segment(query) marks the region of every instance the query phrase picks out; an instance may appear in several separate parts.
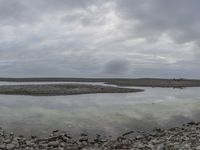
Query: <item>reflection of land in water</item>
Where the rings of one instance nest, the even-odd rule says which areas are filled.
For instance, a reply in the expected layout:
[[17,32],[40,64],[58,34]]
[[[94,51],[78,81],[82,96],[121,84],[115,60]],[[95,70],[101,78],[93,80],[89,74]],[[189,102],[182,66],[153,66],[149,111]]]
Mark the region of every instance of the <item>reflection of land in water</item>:
[[145,131],[150,130],[156,127],[167,127],[176,126],[192,120],[199,121],[199,115],[200,97],[199,88],[174,89],[152,88],[144,88],[146,92],[132,93],[98,94],[75,95],[71,96],[55,96],[51,97],[45,96],[36,96],[38,97],[28,96],[0,95],[0,126],[7,130],[13,131],[18,134],[31,135],[31,134],[42,135],[49,134],[52,130],[59,129],[69,132],[75,135],[81,134],[81,132],[94,134],[96,133],[100,133],[108,135],[117,135],[133,130],[138,130]]

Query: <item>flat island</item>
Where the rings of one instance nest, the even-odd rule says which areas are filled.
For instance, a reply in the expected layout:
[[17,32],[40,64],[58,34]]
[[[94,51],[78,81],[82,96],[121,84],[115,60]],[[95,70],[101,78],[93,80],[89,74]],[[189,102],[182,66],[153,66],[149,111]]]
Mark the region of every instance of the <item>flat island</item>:
[[4,85],[0,86],[0,94],[17,95],[27,95],[44,96],[63,95],[72,95],[83,94],[102,93],[122,93],[137,92],[141,92],[144,90],[140,89],[122,88],[107,86],[92,85],[76,84],[39,84],[35,85]]

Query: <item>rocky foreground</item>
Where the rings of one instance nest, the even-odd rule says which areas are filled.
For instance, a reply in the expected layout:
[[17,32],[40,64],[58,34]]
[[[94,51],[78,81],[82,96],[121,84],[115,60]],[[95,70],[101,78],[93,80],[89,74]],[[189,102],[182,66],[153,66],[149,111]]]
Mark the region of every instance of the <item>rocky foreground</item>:
[[81,134],[79,139],[74,139],[66,133],[61,133],[58,131],[54,131],[49,137],[45,138],[38,138],[34,136],[30,138],[26,138],[22,136],[15,136],[13,133],[7,134],[0,128],[0,150],[200,150],[200,123],[191,122],[180,127],[173,128],[165,130],[163,129],[156,129],[150,133],[138,135],[133,138],[129,138],[127,137],[135,132],[130,132],[126,133],[119,137],[114,139],[112,138],[104,138],[97,134],[95,138],[91,138],[86,134]]

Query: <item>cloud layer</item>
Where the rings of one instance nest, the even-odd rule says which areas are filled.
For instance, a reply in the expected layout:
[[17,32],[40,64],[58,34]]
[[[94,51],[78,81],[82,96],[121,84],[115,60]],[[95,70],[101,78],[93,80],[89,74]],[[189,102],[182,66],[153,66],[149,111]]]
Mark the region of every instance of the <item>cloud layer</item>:
[[198,16],[200,9],[200,2],[197,0],[139,0],[72,0],[11,0],[13,1],[0,0],[0,76],[16,76],[20,77],[25,76],[55,76],[78,77],[176,77],[200,78],[198,67],[200,63],[198,59],[200,55],[199,49],[200,45],[200,31],[199,27],[200,23]]

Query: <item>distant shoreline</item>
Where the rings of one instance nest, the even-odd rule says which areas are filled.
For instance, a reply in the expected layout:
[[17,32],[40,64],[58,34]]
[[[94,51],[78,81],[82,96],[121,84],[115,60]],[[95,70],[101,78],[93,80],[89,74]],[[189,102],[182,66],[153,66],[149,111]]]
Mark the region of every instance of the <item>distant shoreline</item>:
[[180,78],[176,79],[170,79],[152,78],[138,78],[134,79],[122,78],[43,78],[45,77],[39,78],[6,78],[2,77],[1,76],[0,81],[5,82],[103,82],[107,84],[111,84],[121,86],[129,86],[148,87],[170,87],[175,88],[194,87],[200,87],[200,79],[184,79]]

